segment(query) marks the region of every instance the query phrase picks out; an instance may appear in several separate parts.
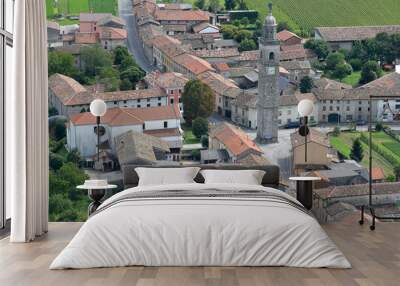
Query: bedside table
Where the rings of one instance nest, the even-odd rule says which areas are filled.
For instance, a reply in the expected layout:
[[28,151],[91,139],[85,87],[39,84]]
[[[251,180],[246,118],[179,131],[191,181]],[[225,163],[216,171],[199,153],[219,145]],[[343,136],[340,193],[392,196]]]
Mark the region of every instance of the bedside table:
[[88,209],[88,216],[95,212],[102,202],[102,200],[106,194],[106,190],[110,189],[114,189],[117,188],[117,185],[103,184],[93,184],[92,185],[90,181],[85,181],[84,185],[77,186],[77,189],[83,189],[88,191],[88,195],[92,202],[89,204]]
[[306,209],[311,210],[312,208],[313,202],[312,198],[313,190],[313,182],[321,180],[321,178],[317,177],[290,177],[289,180],[294,181],[296,181],[296,198]]

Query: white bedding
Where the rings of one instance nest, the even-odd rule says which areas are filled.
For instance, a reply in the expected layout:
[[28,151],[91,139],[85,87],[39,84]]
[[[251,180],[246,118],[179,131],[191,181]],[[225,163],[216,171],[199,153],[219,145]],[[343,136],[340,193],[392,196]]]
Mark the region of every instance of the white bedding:
[[100,212],[89,218],[69,244],[51,264],[50,269],[106,267],[112,267],[133,265],[156,266],[280,266],[350,268],[350,264],[341,252],[329,238],[314,218],[295,207],[277,201],[254,198],[240,198],[230,197],[218,198],[208,197],[156,198],[113,202],[136,192],[149,191],[187,190],[206,191],[211,188],[219,191],[260,190],[297,202],[285,193],[274,189],[257,186],[222,184],[185,184],[160,186],[138,187],[126,190],[110,198],[100,206]]

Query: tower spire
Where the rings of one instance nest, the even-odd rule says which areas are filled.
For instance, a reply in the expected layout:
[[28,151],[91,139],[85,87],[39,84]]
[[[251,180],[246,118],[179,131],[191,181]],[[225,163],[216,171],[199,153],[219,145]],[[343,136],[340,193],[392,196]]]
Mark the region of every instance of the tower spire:
[[272,2],[270,2],[268,3],[269,15],[272,15],[272,9],[273,5]]

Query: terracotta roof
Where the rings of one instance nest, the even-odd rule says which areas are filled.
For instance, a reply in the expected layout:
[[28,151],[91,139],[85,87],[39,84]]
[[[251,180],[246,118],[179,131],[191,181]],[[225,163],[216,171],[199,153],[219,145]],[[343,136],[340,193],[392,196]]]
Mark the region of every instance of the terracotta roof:
[[75,35],[73,34],[65,34],[63,35],[62,36],[62,41],[66,41],[64,42],[71,41],[75,41]]
[[279,105],[282,106],[291,106],[296,105],[298,104],[298,100],[295,95],[281,95],[279,98]]
[[83,86],[73,79],[64,75],[58,74],[53,74],[49,79],[49,90],[65,105],[69,105],[72,103],[77,102],[76,98],[82,99],[85,103],[90,101],[91,103],[92,97]]
[[110,13],[80,13],[79,17],[79,21],[82,22],[97,22],[103,18],[106,17],[113,15]]
[[194,33],[198,33],[203,30],[210,27],[211,28],[215,29],[219,32],[220,29],[218,27],[207,22],[203,22],[201,23],[200,23],[192,27]]
[[262,154],[263,152],[260,147],[253,142],[248,136],[248,135],[239,128],[228,123],[222,123],[214,127],[210,132],[210,137],[215,138],[224,145],[226,149],[234,155],[237,156],[249,151],[258,154]]
[[385,179],[385,175],[383,169],[378,167],[374,167],[376,168],[372,168],[372,179],[375,180],[383,180]]
[[[330,147],[330,143],[327,135],[313,128],[310,128],[310,130],[309,134],[307,138],[307,142],[313,142],[317,143],[326,147]],[[290,137],[291,137],[292,147],[295,148],[304,144],[305,144],[305,137],[301,136],[297,131],[293,133],[292,133]]]
[[125,40],[127,37],[127,31],[124,29],[115,28],[107,27],[103,27],[101,30],[100,37],[101,39],[114,40]]
[[213,66],[217,71],[224,72],[229,71],[230,68],[228,64],[226,63],[214,63]]
[[296,93],[295,95],[298,101],[299,102],[304,99],[306,99],[310,100],[315,103],[316,101],[317,103],[317,100],[316,96],[312,93]]
[[251,153],[238,160],[237,161],[236,163],[247,166],[263,166],[272,164],[264,157],[259,155],[251,154]]
[[206,61],[193,55],[185,53],[174,58],[175,63],[176,63],[184,67],[188,70],[195,75],[198,75],[204,72],[208,71],[212,71],[214,70],[210,64]]
[[172,72],[162,73],[158,71],[153,71],[155,72],[148,73],[145,78],[145,80],[151,87],[157,86],[164,89],[180,88],[183,89],[185,85],[189,80],[183,75],[179,73]]
[[167,95],[159,88],[152,88],[150,89],[142,89],[136,90],[120,91],[110,92],[96,93],[94,96],[103,100],[111,102],[112,101],[130,100],[137,99],[145,99],[149,98],[162,97]]
[[210,14],[207,12],[200,10],[160,10],[156,11],[155,16],[156,20],[161,21],[209,21]]
[[186,32],[187,29],[185,24],[164,24],[163,27],[165,31],[184,32]]
[[368,39],[373,38],[379,33],[384,32],[390,34],[400,33],[400,25],[389,25],[385,26],[363,26],[341,27],[318,27],[314,30],[319,33],[325,41],[332,42],[352,41]]
[[185,49],[182,47],[182,43],[178,40],[166,35],[162,35],[153,38],[147,41],[146,42],[146,46],[147,45],[155,47],[160,50],[166,55],[172,58],[182,54],[185,53]]
[[316,57],[316,55],[312,50],[303,48],[303,45],[299,44],[300,45],[291,45],[281,46],[280,60],[283,61],[293,60],[300,59],[311,59]]
[[214,72],[209,71],[203,73],[198,76],[198,79],[209,86],[216,94],[223,95],[230,97],[236,97],[240,92],[240,90],[234,82],[234,81],[225,78],[221,75]]
[[239,107],[244,108],[242,107],[256,108],[257,98],[257,94],[255,93],[253,93],[243,90],[238,95],[232,102],[232,105],[235,105]]
[[[141,125],[147,121],[152,121],[172,119],[179,119],[180,115],[176,114],[174,108],[169,106],[159,106],[161,107],[138,108],[114,108],[108,109],[105,115],[101,119],[101,123],[106,125],[113,126]],[[92,125],[96,124],[96,119],[89,111],[84,113],[74,114],[70,116],[70,122],[75,125]]]
[[111,22],[117,23],[118,25],[125,26],[126,24],[125,20],[119,17],[117,17],[113,15],[107,15],[109,16],[102,17],[99,21],[98,19],[97,25],[100,26],[104,26]]
[[75,33],[75,42],[78,44],[96,44],[98,40],[98,33],[92,32],[94,33]]
[[322,78],[314,80],[314,87],[318,89],[335,89],[339,90],[344,89],[352,89],[352,86],[348,84],[342,83],[331,79],[325,78]]
[[179,129],[177,128],[171,128],[167,129],[149,130],[144,130],[144,133],[155,137],[173,137],[180,136],[182,135]]
[[[365,196],[369,194],[369,184],[361,184],[357,185],[333,186],[327,188],[317,189],[313,191],[323,199],[330,198],[335,198],[357,196]],[[400,182],[394,182],[392,183],[377,183],[373,184],[373,189],[372,194],[374,195],[395,194],[400,192]]]
[[75,44],[71,45],[67,45],[53,48],[57,51],[69,53],[75,55],[79,55],[81,53],[81,49],[84,47],[87,47],[87,45],[83,44]]
[[193,50],[192,53],[193,54],[196,56],[203,58],[221,58],[238,57],[240,54],[237,48],[227,48],[223,49],[215,49],[209,50],[205,49],[201,50]]
[[393,95],[400,96],[400,74],[395,72],[392,72],[381,77],[356,89],[357,90],[363,90],[367,89],[369,94],[380,95],[384,96],[385,95]]
[[311,65],[309,61],[307,60],[294,60],[292,61],[284,61],[280,63],[280,65],[289,71],[292,70],[296,70],[311,69]]
[[302,38],[297,35],[296,34],[291,32],[287,30],[283,30],[283,31],[277,33],[277,35],[276,35],[278,39],[279,40],[284,42],[288,40],[293,37],[294,37],[301,40]]
[[258,61],[259,59],[259,51],[257,50],[253,50],[255,51],[246,51],[241,53],[239,59],[237,60],[242,61]]

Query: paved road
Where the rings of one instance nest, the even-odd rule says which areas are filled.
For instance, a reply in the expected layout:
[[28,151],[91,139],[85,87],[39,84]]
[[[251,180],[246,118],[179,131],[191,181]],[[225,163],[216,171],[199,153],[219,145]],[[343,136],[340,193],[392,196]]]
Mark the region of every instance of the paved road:
[[133,13],[132,2],[131,0],[119,0],[119,16],[126,21],[126,27],[128,34],[127,44],[129,52],[133,55],[135,60],[142,69],[148,73],[155,69],[151,66],[145,56],[143,47],[140,40],[136,25],[136,21],[135,17]]

